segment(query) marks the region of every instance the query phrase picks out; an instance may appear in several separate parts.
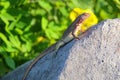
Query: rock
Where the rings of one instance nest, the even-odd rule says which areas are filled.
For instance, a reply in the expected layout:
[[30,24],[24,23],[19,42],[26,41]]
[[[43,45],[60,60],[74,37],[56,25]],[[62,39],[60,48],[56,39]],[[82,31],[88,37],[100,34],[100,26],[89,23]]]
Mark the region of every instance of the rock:
[[[86,32],[82,35],[80,37],[82,38],[79,40],[75,40],[75,39],[59,49],[57,55],[55,56],[56,55],[52,53],[48,54],[38,61],[34,67],[32,69],[27,77],[27,80],[120,80],[120,19],[111,19],[104,21],[95,26],[91,28]],[[32,61],[30,61],[25,64],[24,64],[13,71],[9,73],[2,78],[2,80],[21,80],[22,77],[26,69],[30,63]]]

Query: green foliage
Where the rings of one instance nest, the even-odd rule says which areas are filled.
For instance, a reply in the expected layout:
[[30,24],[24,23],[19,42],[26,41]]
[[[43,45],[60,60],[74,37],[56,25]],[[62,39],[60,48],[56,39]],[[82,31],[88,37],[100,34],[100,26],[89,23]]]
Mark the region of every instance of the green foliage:
[[119,9],[120,3],[119,5],[120,1],[118,0],[105,0],[107,1],[103,0],[96,0],[95,4],[96,3],[96,5],[94,7],[94,9],[99,18],[99,20],[102,20],[110,18],[115,18],[120,17],[119,14],[120,16],[120,7]]
[[84,9],[89,8],[93,10],[95,12],[99,19],[99,21],[105,19],[109,18],[113,18],[120,17],[120,1],[118,0],[88,0],[90,1],[86,0],[1,0],[0,3],[0,66],[1,64],[0,71],[0,76],[11,70],[15,69],[18,66],[26,61],[31,59],[37,55],[47,47],[56,42],[61,36],[63,32],[71,22],[69,19],[69,14],[72,9],[76,7],[79,7]]

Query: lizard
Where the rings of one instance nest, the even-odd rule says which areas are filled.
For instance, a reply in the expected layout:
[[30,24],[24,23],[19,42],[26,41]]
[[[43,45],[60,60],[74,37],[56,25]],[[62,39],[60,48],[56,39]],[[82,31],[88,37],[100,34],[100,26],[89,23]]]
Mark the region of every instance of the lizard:
[[80,26],[83,22],[84,21],[91,15],[88,13],[83,13],[83,14],[78,16],[71,25],[67,28],[63,34],[62,38],[57,42],[48,48],[35,58],[31,64],[29,65],[22,78],[22,80],[24,80],[28,77],[27,76],[32,68],[37,62],[39,60],[45,56],[47,54],[51,52],[52,52],[56,53],[60,47],[65,45],[67,43],[74,39],[74,38],[79,39],[78,34],[79,36],[78,32],[80,32],[81,28],[81,26]]

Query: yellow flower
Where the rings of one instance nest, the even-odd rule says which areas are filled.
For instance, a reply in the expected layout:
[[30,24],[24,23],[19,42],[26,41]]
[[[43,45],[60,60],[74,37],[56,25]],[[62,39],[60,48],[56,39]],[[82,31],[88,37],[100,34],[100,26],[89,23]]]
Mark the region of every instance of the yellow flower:
[[82,31],[81,29],[82,33],[83,32],[94,25],[98,23],[98,20],[95,14],[89,9],[84,10],[79,8],[74,8],[70,13],[70,18],[73,22],[77,17],[78,16],[81,14],[86,13],[84,12],[90,13],[90,17],[83,22],[81,26]]

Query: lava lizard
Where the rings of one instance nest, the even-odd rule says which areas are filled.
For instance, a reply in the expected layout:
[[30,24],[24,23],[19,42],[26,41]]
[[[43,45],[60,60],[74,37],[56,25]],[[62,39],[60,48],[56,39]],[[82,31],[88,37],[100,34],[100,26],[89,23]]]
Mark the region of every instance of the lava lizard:
[[59,41],[48,48],[44,51],[37,57],[33,60],[33,62],[29,65],[22,78],[22,80],[24,80],[28,77],[27,76],[32,68],[38,61],[39,60],[47,54],[51,52],[55,52],[56,53],[60,47],[71,41],[71,40],[75,38],[78,39],[79,39],[78,35],[80,35],[77,33],[81,31],[81,25],[83,22],[84,21],[91,15],[88,13],[83,13],[83,14],[78,16],[74,22],[67,28],[62,37]]

